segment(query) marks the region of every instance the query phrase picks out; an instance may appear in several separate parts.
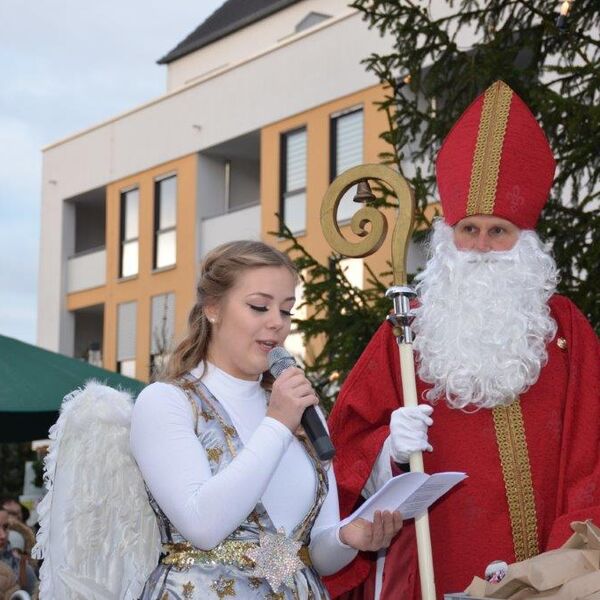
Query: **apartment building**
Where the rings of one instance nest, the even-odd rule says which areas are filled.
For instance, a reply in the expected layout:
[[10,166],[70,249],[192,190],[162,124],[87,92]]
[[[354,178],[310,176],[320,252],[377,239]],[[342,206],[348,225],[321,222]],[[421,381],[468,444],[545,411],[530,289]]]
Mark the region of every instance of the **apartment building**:
[[[390,42],[369,30],[358,12],[346,6],[346,0],[229,0],[159,62],[167,68],[167,89],[162,96],[52,144],[43,150],[43,188],[38,320],[38,344],[77,358],[99,350],[104,367],[147,380],[153,364],[173,340],[185,332],[187,314],[194,301],[194,282],[200,257],[220,243],[246,237],[278,244],[276,212],[282,213],[288,225],[314,255],[325,261],[330,252],[320,230],[319,211],[322,197],[335,175],[356,164],[376,161],[385,147],[378,135],[387,125],[374,104],[384,93],[372,74],[367,73],[360,61],[371,53],[387,51]],[[360,285],[363,275],[362,260],[349,262],[351,275]],[[388,243],[371,260],[380,271],[389,256]],[[345,198],[339,211],[341,220],[349,218],[357,205]]]

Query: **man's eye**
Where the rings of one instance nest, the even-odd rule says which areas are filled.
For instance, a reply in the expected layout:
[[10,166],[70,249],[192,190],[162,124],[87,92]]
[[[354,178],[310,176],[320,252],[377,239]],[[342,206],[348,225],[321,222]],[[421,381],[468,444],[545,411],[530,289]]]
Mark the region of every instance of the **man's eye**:
[[253,310],[259,312],[266,312],[268,311],[268,307],[266,306],[261,306],[249,304],[248,306]]

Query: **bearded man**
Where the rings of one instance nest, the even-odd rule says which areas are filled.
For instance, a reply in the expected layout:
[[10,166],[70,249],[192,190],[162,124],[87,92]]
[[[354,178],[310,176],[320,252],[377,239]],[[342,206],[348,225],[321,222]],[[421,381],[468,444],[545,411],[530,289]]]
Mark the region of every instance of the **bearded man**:
[[[425,472],[464,471],[469,477],[432,507],[429,514],[437,595],[464,590],[475,575],[483,576],[487,565],[496,559],[512,563],[561,545],[570,535],[570,521],[592,519],[600,525],[600,354],[598,340],[584,316],[568,299],[555,294],[557,272],[554,261],[533,229],[552,185],[555,164],[545,136],[524,102],[504,82],[496,82],[470,105],[445,140],[435,165],[444,218],[434,225],[427,268],[417,277],[418,304],[413,325],[417,362],[419,407],[403,409],[397,345],[390,324],[382,324],[348,377],[328,422],[337,451],[335,464],[343,516],[407,464],[411,452],[424,451]],[[362,555],[327,583],[332,595],[355,599],[418,600],[420,593],[414,524],[407,523],[384,557]]]

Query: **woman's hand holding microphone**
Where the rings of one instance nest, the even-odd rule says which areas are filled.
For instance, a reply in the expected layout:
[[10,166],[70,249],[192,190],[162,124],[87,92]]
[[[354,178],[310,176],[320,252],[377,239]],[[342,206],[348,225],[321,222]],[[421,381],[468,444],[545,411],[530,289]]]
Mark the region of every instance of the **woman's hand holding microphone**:
[[298,428],[302,415],[307,407],[318,404],[318,399],[310,382],[300,368],[290,367],[284,370],[274,382],[266,415],[281,422],[293,432]]

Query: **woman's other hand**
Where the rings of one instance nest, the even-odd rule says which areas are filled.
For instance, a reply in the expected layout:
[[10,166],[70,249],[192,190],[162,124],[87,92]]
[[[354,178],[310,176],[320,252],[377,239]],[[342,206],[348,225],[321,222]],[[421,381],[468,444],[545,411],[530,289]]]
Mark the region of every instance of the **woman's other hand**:
[[286,368],[274,382],[270,397],[267,415],[278,420],[289,428],[293,433],[298,428],[303,412],[307,407],[318,403],[318,399],[309,381],[302,370],[294,367]]
[[397,511],[392,512],[388,511],[376,511],[373,518],[373,522],[360,518],[354,520],[340,529],[340,538],[341,542],[353,548],[364,551],[376,551],[383,548],[387,548],[390,544],[395,535],[399,532],[403,525],[402,515]]

